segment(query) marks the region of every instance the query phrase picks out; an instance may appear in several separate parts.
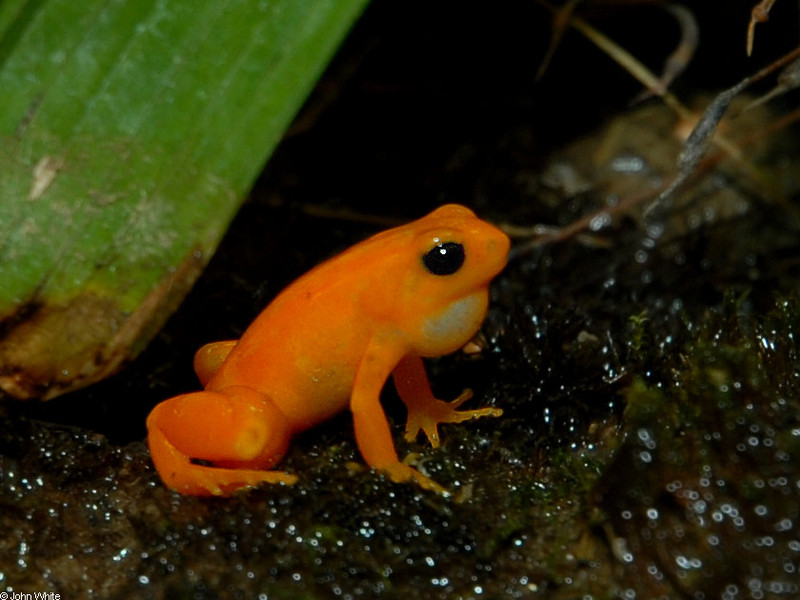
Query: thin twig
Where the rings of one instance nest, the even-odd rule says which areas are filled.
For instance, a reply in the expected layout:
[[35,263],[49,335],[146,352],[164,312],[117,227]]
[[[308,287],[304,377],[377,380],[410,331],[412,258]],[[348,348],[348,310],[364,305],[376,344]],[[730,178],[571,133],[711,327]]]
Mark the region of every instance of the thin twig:
[[762,0],[751,10],[751,18],[748,27],[746,49],[748,56],[751,56],[754,42],[755,27],[757,23],[763,23],[768,21],[769,17],[769,12],[774,4],[775,0]]
[[743,110],[749,110],[769,101],[778,96],[800,87],[800,59],[797,59],[786,67],[781,72],[777,79],[777,85],[770,91],[754,101]]
[[[545,233],[519,247],[518,254],[544,243],[560,241],[571,237],[587,229],[596,230],[611,222],[610,217],[656,196],[645,211],[645,216],[652,217],[655,209],[664,205],[666,200],[691,177],[706,154],[710,144],[716,145],[726,156],[735,160],[752,179],[764,183],[757,170],[745,160],[738,146],[719,134],[715,135],[716,129],[733,99],[751,84],[800,58],[800,46],[793,51],[718,95],[708,107],[685,142],[678,159],[677,174],[654,193],[650,191],[629,198],[608,209],[602,209],[582,218],[563,228]],[[691,113],[677,98],[660,85],[660,80],[632,55],[579,17],[571,15],[570,24],[611,57],[649,90],[656,94],[684,120],[691,119]],[[557,10],[545,0],[535,0],[541,5],[552,11]],[[714,157],[717,163],[722,157]]]
[[[642,63],[631,54],[578,16],[572,15],[568,21],[571,25],[607,54],[637,80],[648,90],[662,98],[664,102],[668,105],[682,118],[690,118],[691,112],[672,94],[668,90],[661,93],[660,80]],[[557,11],[552,5],[545,0],[535,0],[550,11]]]
[[735,85],[719,94],[709,105],[684,144],[677,161],[678,173],[672,184],[659,195],[645,210],[645,216],[652,218],[656,209],[665,204],[666,200],[680,187],[685,183],[707,151],[713,141],[727,154],[736,160],[738,164],[744,168],[750,177],[763,184],[768,184],[753,166],[742,158],[742,154],[739,147],[720,135],[714,137],[714,133],[733,99],[749,86],[788,64],[794,63],[800,56],[800,46],[750,77],[745,78]]
[[568,0],[565,5],[554,13],[553,24],[553,31],[549,46],[537,72],[536,78],[537,82],[541,79],[549,66],[555,53],[563,38],[575,9],[582,0]]
[[657,90],[646,90],[635,99],[637,103],[653,95],[663,96],[670,85],[687,67],[694,55],[699,44],[700,32],[697,22],[692,12],[680,4],[664,4],[663,9],[674,17],[680,26],[681,36],[678,44],[671,54],[666,59],[662,73],[659,79]]

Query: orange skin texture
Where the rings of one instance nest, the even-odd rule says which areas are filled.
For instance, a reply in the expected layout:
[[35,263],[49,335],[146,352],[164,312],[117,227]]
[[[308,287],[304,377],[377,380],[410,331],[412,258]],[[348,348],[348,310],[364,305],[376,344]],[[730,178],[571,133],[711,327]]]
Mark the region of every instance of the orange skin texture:
[[[195,369],[205,390],[173,397],[154,407],[147,420],[148,438],[152,459],[165,485],[179,493],[194,495],[226,495],[267,482],[293,484],[297,476],[272,469],[283,457],[292,436],[314,426],[349,408],[353,415],[356,440],[365,462],[397,482],[413,481],[427,489],[446,494],[444,488],[398,458],[379,395],[390,374],[408,411],[406,438],[411,442],[422,430],[434,448],[439,445],[438,424],[502,414],[499,409],[456,410],[472,395],[468,390],[449,404],[433,397],[422,359],[456,351],[472,339],[487,313],[489,282],[505,267],[510,243],[506,235],[461,205],[445,205],[419,220],[375,235],[311,270],[280,293],[252,323],[239,340],[205,344],[195,355]],[[452,274],[434,274],[422,258],[443,243],[462,244],[465,262]]]

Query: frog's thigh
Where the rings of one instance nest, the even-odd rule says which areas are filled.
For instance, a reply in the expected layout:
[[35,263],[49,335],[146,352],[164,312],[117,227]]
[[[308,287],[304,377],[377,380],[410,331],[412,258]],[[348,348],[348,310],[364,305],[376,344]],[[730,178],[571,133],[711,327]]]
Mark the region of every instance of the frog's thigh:
[[170,443],[184,454],[192,458],[213,461],[250,461],[262,454],[265,448],[279,440],[271,439],[277,437],[288,440],[288,427],[283,419],[275,413],[276,409],[254,392],[245,388],[232,388],[224,392],[203,391],[178,396],[159,404],[148,417],[148,429],[155,427],[161,430]]

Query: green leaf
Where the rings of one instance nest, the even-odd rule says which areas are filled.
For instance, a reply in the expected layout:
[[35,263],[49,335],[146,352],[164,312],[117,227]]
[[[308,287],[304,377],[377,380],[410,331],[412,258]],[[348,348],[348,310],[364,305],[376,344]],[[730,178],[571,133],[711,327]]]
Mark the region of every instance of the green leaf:
[[0,228],[0,388],[17,397],[50,397],[101,378],[143,347],[184,295],[208,259],[256,176],[366,0],[82,0],[5,0],[0,3]]

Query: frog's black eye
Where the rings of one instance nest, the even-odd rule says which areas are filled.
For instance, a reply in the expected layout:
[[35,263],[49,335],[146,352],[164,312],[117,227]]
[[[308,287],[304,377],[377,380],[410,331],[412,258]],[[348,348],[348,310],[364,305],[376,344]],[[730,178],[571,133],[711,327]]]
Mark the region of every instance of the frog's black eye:
[[442,276],[450,275],[458,271],[462,266],[465,260],[465,253],[462,245],[454,242],[439,243],[422,257],[423,262],[428,271],[435,275]]

